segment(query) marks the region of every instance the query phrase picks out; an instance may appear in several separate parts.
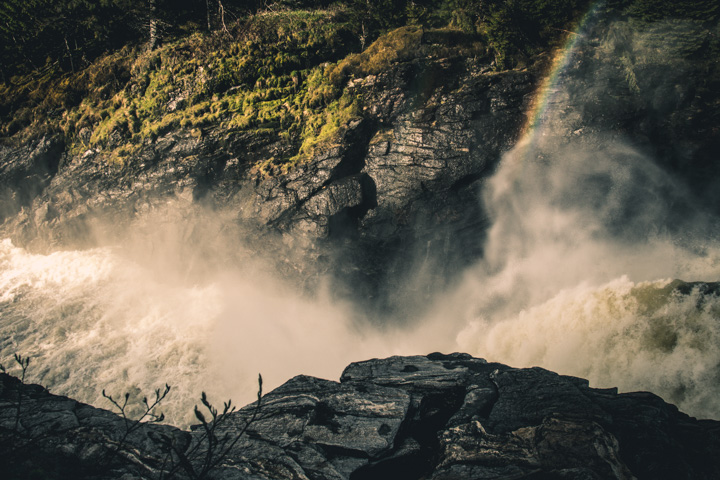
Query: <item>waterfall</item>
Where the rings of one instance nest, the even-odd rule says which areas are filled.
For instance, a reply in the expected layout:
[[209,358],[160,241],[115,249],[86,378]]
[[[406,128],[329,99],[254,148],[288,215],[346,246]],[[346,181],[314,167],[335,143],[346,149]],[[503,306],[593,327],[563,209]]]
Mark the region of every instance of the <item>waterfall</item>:
[[[364,319],[361,307],[334,297],[329,283],[310,294],[288,282],[237,237],[217,228],[205,229],[209,213],[201,209],[196,216],[177,215],[172,204],[139,218],[134,232],[107,247],[33,254],[5,239],[0,244],[0,361],[12,372],[13,353],[32,357],[28,380],[48,386],[52,392],[108,408],[102,389],[117,397],[128,391],[135,400],[168,382],[174,389],[162,405],[169,421],[182,426],[193,422],[192,407],[205,390],[216,404],[230,397],[240,404],[254,399],[257,373],[262,373],[269,389],[300,373],[336,379],[348,362],[382,356],[456,350],[519,367],[535,365],[590,379],[592,385],[626,390],[651,390],[693,415],[720,419],[720,298],[712,285],[670,283],[674,280],[715,282],[720,276],[720,248],[717,216],[705,211],[689,187],[677,179],[632,138],[583,123],[585,111],[612,107],[616,88],[632,91],[640,88],[631,64],[626,85],[613,85],[597,70],[587,69],[578,52],[613,55],[621,40],[636,58],[657,53],[657,39],[649,40],[642,32],[595,38],[590,15],[573,36],[537,97],[524,138],[503,157],[479,198],[492,220],[484,247],[485,257],[459,274],[454,287],[442,292],[416,321],[380,326]],[[661,98],[673,89],[662,85],[638,93]],[[175,233],[156,228],[157,218],[171,218]],[[674,82],[680,78],[670,70],[663,81]],[[188,230],[207,232],[189,239]]]

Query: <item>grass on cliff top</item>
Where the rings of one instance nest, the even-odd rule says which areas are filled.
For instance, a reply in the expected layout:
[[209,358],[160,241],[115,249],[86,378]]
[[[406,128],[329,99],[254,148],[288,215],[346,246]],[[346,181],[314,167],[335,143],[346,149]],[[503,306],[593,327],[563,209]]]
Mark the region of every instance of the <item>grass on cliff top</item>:
[[194,34],[151,51],[129,47],[101,58],[83,72],[54,79],[49,78],[17,79],[15,84],[0,86],[4,110],[16,113],[9,122],[3,122],[1,134],[21,139],[49,132],[61,132],[75,155],[91,148],[100,151],[109,162],[124,164],[144,144],[172,131],[183,130],[202,135],[213,132],[237,131],[270,133],[290,145],[296,154],[289,158],[272,158],[255,166],[253,171],[262,176],[286,172],[296,165],[312,158],[318,148],[336,143],[350,123],[362,117],[363,100],[346,87],[348,78],[376,74],[386,70],[394,63],[424,56],[466,55],[471,51],[485,51],[485,46],[468,41],[457,42],[458,31],[444,30],[424,31],[418,27],[403,27],[382,36],[361,53],[347,55],[360,47],[340,11],[287,11],[258,14],[247,20],[232,39],[225,35]]
[[44,74],[18,78],[0,88],[1,135],[21,140],[49,132],[61,132],[75,151],[90,148],[111,149],[116,160],[130,154],[144,140],[178,128],[211,128],[246,129],[295,127],[298,131],[299,95],[306,89],[307,79],[321,63],[342,58],[355,46],[353,35],[336,11],[288,11],[255,15],[240,25],[234,39],[224,35],[195,34],[167,44],[151,52],[129,47],[99,59],[83,72],[58,77],[51,65]]
[[[61,132],[73,154],[95,148],[110,162],[124,164],[142,147],[171,131],[184,131],[197,135],[241,131],[283,141],[291,157],[269,159],[253,167],[260,176],[282,173],[313,157],[317,150],[337,143],[349,124],[363,116],[364,100],[348,84],[349,80],[386,72],[393,64],[421,58],[476,57],[495,58],[497,67],[522,64],[507,58],[523,38],[520,24],[529,23],[539,36],[531,46],[544,45],[543,35],[556,35],[560,26],[577,19],[586,0],[542,1],[522,0],[519,4],[533,7],[518,12],[504,2],[492,1],[469,17],[467,29],[450,22],[446,28],[430,28],[417,25],[404,26],[386,32],[361,52],[356,22],[341,5],[327,10],[268,11],[249,16],[234,27],[232,33],[195,33],[168,43],[150,52],[132,45],[98,59],[86,69],[75,74],[60,74],[55,65],[0,86],[0,135],[19,141],[50,132]],[[641,5],[643,0],[635,0],[631,5]]]
[[91,149],[101,152],[108,162],[124,164],[144,145],[171,131],[183,130],[198,135],[229,131],[275,135],[295,154],[289,158],[271,159],[256,166],[255,171],[263,175],[287,171],[297,164],[311,159],[317,149],[337,141],[350,123],[363,115],[363,99],[347,87],[348,79],[374,75],[387,70],[392,64],[422,58],[461,56],[486,56],[501,45],[487,34],[464,31],[458,26],[431,29],[418,26],[404,26],[385,33],[360,53],[357,20],[341,5],[328,10],[267,11],[250,16],[233,28],[233,35],[196,33],[168,43],[153,51],[131,46],[100,58],[81,73],[61,75],[52,64],[42,72],[0,86],[0,136],[20,141],[52,132],[62,133],[72,154]]
[[[168,132],[183,129],[199,135],[226,130],[275,134],[297,154],[288,159],[272,159],[272,167],[258,169],[267,173],[281,166],[283,171],[308,158],[323,144],[330,144],[341,135],[345,125],[362,115],[363,101],[345,87],[350,78],[379,74],[395,63],[422,57],[494,56],[497,69],[522,65],[527,56],[554,45],[588,8],[589,0],[531,0],[475,2],[471,0],[446,0],[431,8],[433,21],[423,27],[414,24],[387,31],[360,54],[359,20],[351,8],[340,3],[327,10],[266,11],[244,18],[232,27],[232,33],[196,33],[171,41],[150,53],[138,46],[128,46],[100,58],[76,74],[63,73],[55,62],[0,86],[0,141],[17,143],[52,132],[62,134],[74,153],[91,148],[102,151],[109,161],[124,163],[143,145]],[[609,11],[646,21],[680,15],[698,21],[704,30],[707,21],[717,21],[720,9],[712,0],[660,0],[614,0],[607,3]],[[694,39],[678,41],[679,49],[695,49],[691,55],[699,55]],[[390,6],[367,3],[369,9],[380,16]],[[699,40],[715,45],[717,29]],[[708,71],[715,75],[718,63],[708,55]],[[629,82],[636,61],[628,60]]]

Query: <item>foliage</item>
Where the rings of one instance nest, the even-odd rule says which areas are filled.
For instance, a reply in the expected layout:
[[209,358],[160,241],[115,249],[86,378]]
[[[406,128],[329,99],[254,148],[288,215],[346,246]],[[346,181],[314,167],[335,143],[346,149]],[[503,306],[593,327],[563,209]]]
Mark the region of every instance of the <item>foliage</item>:
[[[131,44],[116,31],[122,23],[127,34],[146,39],[147,4],[122,0],[61,0],[53,3],[58,21],[49,21],[51,12],[39,8],[51,0],[10,0],[0,6],[0,15],[7,20],[0,30],[3,51],[2,68],[18,74],[0,83],[0,135],[17,143],[50,132],[61,133],[74,155],[92,149],[109,162],[124,165],[144,144],[179,128],[197,135],[233,130],[274,137],[282,142],[288,158],[271,158],[253,168],[260,175],[285,172],[312,157],[317,148],[337,141],[350,123],[362,117],[363,100],[347,87],[349,79],[378,74],[396,63],[421,57],[494,56],[496,70],[521,66],[533,55],[559,44],[592,3],[587,0],[356,0],[331,4],[328,0],[238,1],[156,0],[167,34],[163,44],[151,51],[141,44]],[[607,0],[605,10],[641,22],[658,16],[684,15],[691,18],[717,14],[718,6],[710,1],[682,2],[683,9],[668,0],[662,0],[654,10],[646,0]],[[702,39],[678,37],[676,44],[690,56],[715,49],[711,34]],[[623,65],[632,85],[635,60],[628,57]],[[112,11],[118,14],[116,25],[106,20]],[[41,48],[41,37],[50,43]]]
[[125,393],[122,403],[116,400],[103,389],[102,396],[109,400],[118,411],[123,420],[125,429],[123,435],[110,452],[107,458],[107,462],[112,461],[127,445],[126,443],[129,436],[142,427],[145,422],[156,423],[161,423],[164,419],[164,414],[156,415],[154,411],[170,392],[171,387],[166,384],[164,390],[155,389],[155,397],[151,404],[145,396],[142,401],[143,408],[141,413],[136,419],[131,419],[127,410],[130,393]]
[[0,87],[1,132],[6,136],[40,135],[49,129],[62,132],[76,151],[97,147],[108,149],[113,158],[122,161],[144,138],[153,138],[177,127],[192,129],[220,125],[227,128],[266,128],[290,124],[289,107],[292,103],[296,118],[300,107],[296,97],[304,92],[302,86],[309,73],[324,61],[341,58],[356,44],[342,16],[326,11],[283,11],[276,13],[267,12],[249,17],[234,28],[234,37],[197,34],[167,44],[153,51],[131,47],[103,57],[82,72],[55,77],[55,72],[15,79],[8,85]]
[[448,22],[448,26],[458,28],[467,33],[476,33],[485,16],[482,2],[467,0],[446,0],[442,5],[439,11],[439,15]]
[[[38,135],[44,134],[46,129],[54,127],[62,129],[61,123],[65,114],[85,102],[94,103],[110,97],[124,87],[130,76],[130,59],[134,50],[127,48],[100,59],[78,73],[58,76],[57,66],[51,65],[34,73],[15,77],[5,85],[0,84],[0,133],[5,136],[11,136],[19,132],[31,130]],[[73,126],[80,130],[90,122],[86,117],[82,122]]]
[[127,0],[107,0],[100,2],[88,0],[5,0],[0,6],[0,32],[2,81],[8,81],[12,75],[51,65],[65,71],[78,70],[87,66],[90,61],[106,50],[120,47],[132,39],[134,34],[142,25],[141,11],[137,7],[138,3]]
[[[13,75],[24,74],[52,65],[62,72],[79,70],[86,67],[96,58],[140,39],[144,41],[148,36],[148,25],[151,17],[160,22],[171,37],[211,29],[226,29],[226,20],[234,22],[248,15],[332,8],[346,13],[348,25],[363,48],[382,34],[403,25],[416,25],[428,28],[452,27],[471,33],[482,34],[496,52],[501,64],[515,55],[528,55],[548,45],[559,36],[559,30],[567,29],[593,2],[585,0],[352,0],[345,2],[322,0],[153,0],[156,7],[154,14],[147,1],[117,0],[4,0],[0,5],[0,81],[7,83]],[[713,21],[720,15],[720,7],[715,0],[607,0],[607,8],[648,22],[666,18],[682,18]]]
[[[395,62],[422,55],[420,45],[422,31],[417,27],[409,27],[389,32],[362,53],[345,57],[357,44],[345,11],[291,11],[265,12],[249,17],[234,28],[234,38],[196,34],[150,51],[127,49],[101,58],[83,72],[53,80],[43,77],[15,83],[4,89],[8,94],[0,104],[3,112],[16,114],[2,126],[4,135],[37,135],[51,129],[62,132],[75,153],[91,148],[102,149],[108,160],[122,163],[133,154],[145,139],[158,137],[175,128],[201,131],[213,128],[255,131],[282,129],[285,140],[297,144],[298,154],[290,159],[271,159],[256,170],[265,176],[281,165],[281,172],[312,156],[316,146],[336,140],[346,125],[360,116],[362,100],[345,91],[343,85],[347,77],[379,73]],[[344,58],[340,65],[325,62]],[[468,42],[459,42],[463,49]]]
[[[349,123],[361,117],[362,101],[344,87],[348,78],[380,73],[392,64],[423,56],[484,55],[488,52],[512,48],[500,35],[492,36],[467,26],[481,24],[468,19],[483,12],[478,2],[455,0],[409,2],[390,0],[382,2],[356,2],[323,10],[287,10],[287,3],[273,2],[268,9],[239,20],[223,35],[194,33],[148,51],[137,45],[101,57],[80,72],[63,74],[55,64],[0,86],[0,133],[20,140],[51,131],[61,132],[74,154],[93,148],[112,163],[124,164],[147,141],[179,128],[203,134],[214,129],[274,132],[298,153],[290,158],[271,158],[254,170],[263,175],[285,171],[311,157],[318,146],[336,141]],[[350,53],[361,48],[360,28],[370,28],[372,35],[390,29],[360,53]],[[416,24],[395,29],[390,27],[405,22]],[[320,5],[324,2],[299,2],[304,5]]]
[[490,0],[482,12],[483,20],[479,26],[479,30],[488,37],[488,41],[495,51],[498,68],[506,68],[512,66],[518,59],[530,56],[551,47],[565,36],[565,32],[573,29],[573,25],[585,12],[590,2],[586,0]]
[[196,0],[157,0],[149,1],[117,0],[3,0],[0,6],[0,81],[7,82],[13,75],[26,73],[51,64],[57,65],[62,71],[75,71],[85,67],[97,57],[120,48],[139,39],[143,41],[148,38],[150,19],[154,20],[169,34],[178,34],[187,29],[194,30],[202,29],[206,24],[196,20],[207,18],[207,23],[218,24],[218,9],[231,18],[236,18],[240,14],[256,11],[264,2],[241,0],[214,0],[203,2]]
[[202,433],[196,437],[191,445],[185,450],[179,448],[170,437],[163,435],[158,436],[154,439],[161,444],[167,453],[161,472],[161,478],[174,478],[180,471],[193,480],[201,480],[207,478],[210,472],[224,461],[255,420],[261,408],[262,400],[262,376],[259,374],[257,399],[255,406],[251,407],[250,414],[241,428],[232,425],[233,414],[236,410],[231,401],[224,402],[222,414],[210,403],[204,391],[201,396],[201,402],[210,416],[209,421],[196,404],[194,409],[195,415],[200,422]]
[[498,68],[507,68],[518,62],[516,58],[528,56],[552,45],[581,16],[591,3],[587,0],[434,0],[415,1],[389,0],[377,2],[358,0],[349,3],[355,23],[370,30],[369,36],[403,25],[417,25],[426,28],[436,28],[449,27],[461,30],[466,33],[477,35],[495,51]]
[[349,73],[358,77],[369,75],[375,75],[385,70],[393,63],[417,57],[417,53],[421,45],[422,31],[419,27],[409,26],[396,29],[381,37],[361,53],[350,55],[328,70],[331,83],[339,85]]

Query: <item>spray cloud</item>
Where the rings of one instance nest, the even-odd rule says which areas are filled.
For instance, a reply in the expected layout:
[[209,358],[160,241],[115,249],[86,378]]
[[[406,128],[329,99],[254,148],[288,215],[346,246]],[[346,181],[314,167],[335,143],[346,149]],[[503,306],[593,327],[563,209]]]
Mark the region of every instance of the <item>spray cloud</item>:
[[[5,241],[0,246],[0,336],[3,361],[16,352],[36,358],[30,379],[50,386],[53,391],[106,407],[99,392],[104,388],[111,393],[148,391],[166,382],[176,387],[164,406],[170,422],[192,423],[192,407],[202,389],[218,400],[232,397],[238,404],[253,399],[256,374],[261,371],[271,389],[297,373],[336,378],[348,362],[378,356],[460,350],[517,367],[535,365],[585,377],[598,386],[620,386],[623,390],[651,389],[692,414],[719,418],[718,358],[720,301],[717,295],[696,289],[683,296],[668,291],[669,279],[716,281],[720,272],[720,248],[715,240],[716,218],[704,212],[686,184],[672,176],[649,154],[628,139],[604,131],[601,125],[587,123],[589,113],[615,108],[612,77],[601,73],[610,63],[600,61],[588,70],[569,56],[551,89],[530,134],[504,157],[483,193],[482,202],[492,219],[482,260],[461,273],[455,288],[437,296],[432,308],[412,322],[379,327],[373,322],[356,321],[364,315],[357,305],[337,300],[329,284],[311,294],[285,280],[241,240],[247,235],[221,213],[172,203],[145,212],[123,236],[104,239],[108,247],[34,255]],[[610,29],[612,38],[574,42],[572,49],[594,48],[602,55],[615,55],[620,42],[628,58],[650,58],[657,45],[642,34],[628,34],[625,25]],[[636,63],[624,76],[624,90],[647,86],[642,95],[666,99],[676,78],[669,74],[656,88],[642,78]]]

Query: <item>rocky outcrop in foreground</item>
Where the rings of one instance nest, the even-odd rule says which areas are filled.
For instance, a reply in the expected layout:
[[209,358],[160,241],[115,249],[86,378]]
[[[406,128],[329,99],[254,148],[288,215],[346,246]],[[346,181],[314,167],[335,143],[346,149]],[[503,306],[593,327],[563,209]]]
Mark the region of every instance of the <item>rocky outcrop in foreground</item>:
[[[615,389],[591,389],[586,380],[556,374],[540,368],[517,369],[461,354],[396,357],[350,364],[338,382],[299,375],[263,397],[257,417],[255,404],[220,419],[213,430],[211,422],[185,432],[170,426],[147,424],[134,428],[115,414],[54,395],[38,385],[22,385],[13,377],[0,374],[0,435],[4,469],[11,478],[124,478],[321,479],[606,479],[701,479],[720,478],[720,422],[691,418],[649,392],[618,394]],[[207,441],[207,429],[211,429],[215,443]],[[237,438],[251,418],[250,428]],[[203,470],[203,463],[214,468]]]

